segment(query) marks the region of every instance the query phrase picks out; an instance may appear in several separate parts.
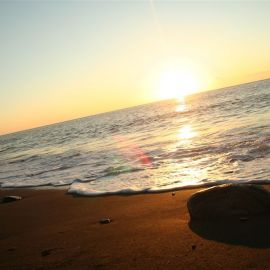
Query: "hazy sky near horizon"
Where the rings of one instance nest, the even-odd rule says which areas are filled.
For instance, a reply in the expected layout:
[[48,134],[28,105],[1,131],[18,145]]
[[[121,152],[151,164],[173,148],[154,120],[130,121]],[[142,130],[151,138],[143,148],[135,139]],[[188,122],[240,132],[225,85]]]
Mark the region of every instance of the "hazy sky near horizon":
[[188,65],[194,70],[200,85],[199,91],[218,88],[226,86],[270,77],[270,37],[269,33],[270,19],[270,2],[246,1],[235,2],[225,1],[198,2],[168,1],[64,1],[24,2],[0,2],[0,33],[1,37],[0,56],[0,134],[6,133],[103,112],[154,101],[161,99],[157,92],[159,77],[172,65]]

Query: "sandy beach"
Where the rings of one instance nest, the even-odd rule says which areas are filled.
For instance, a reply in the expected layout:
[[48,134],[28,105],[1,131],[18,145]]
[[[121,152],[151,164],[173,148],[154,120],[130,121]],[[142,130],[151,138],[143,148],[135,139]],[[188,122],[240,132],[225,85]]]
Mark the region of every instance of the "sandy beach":
[[[187,199],[199,189],[182,190],[176,192],[174,197],[171,192],[148,195],[91,197],[77,197],[67,194],[65,190],[0,190],[0,196],[14,194],[22,196],[23,200],[16,202],[0,204],[0,269],[270,269],[270,245],[268,231],[270,218],[265,216],[262,224],[254,219],[238,225],[232,235],[243,233],[239,239],[230,238],[230,234],[216,235],[211,227],[205,227],[202,234],[189,226],[189,216],[186,205]],[[109,218],[113,221],[108,224],[99,224],[101,218]],[[248,223],[249,229],[245,229]],[[266,223],[268,227],[262,225]]]

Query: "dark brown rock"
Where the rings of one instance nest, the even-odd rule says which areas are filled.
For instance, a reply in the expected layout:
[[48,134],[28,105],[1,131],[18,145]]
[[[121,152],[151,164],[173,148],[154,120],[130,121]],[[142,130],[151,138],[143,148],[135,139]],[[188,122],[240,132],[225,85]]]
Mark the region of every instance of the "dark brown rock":
[[2,203],[7,203],[17,201],[22,199],[22,197],[18,196],[5,196],[4,198],[3,196]]
[[101,225],[102,224],[106,224],[111,223],[111,219],[108,218],[104,218],[99,221]]
[[230,217],[240,219],[244,217],[247,221],[248,217],[265,213],[270,213],[270,192],[261,186],[248,184],[229,184],[225,185],[222,185],[206,189],[196,193],[191,196],[187,203],[188,208],[191,220],[214,220],[227,219]]
[[41,252],[41,256],[45,257],[46,256],[50,255],[52,253],[53,249],[46,249]]

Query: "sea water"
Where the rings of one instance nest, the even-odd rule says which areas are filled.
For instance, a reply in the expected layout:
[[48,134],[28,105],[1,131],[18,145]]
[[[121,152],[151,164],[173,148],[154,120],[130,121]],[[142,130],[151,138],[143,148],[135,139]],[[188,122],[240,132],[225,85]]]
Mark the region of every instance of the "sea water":
[[55,188],[63,187],[68,189],[70,193],[85,195],[149,192],[157,192],[193,186],[206,186],[232,182],[248,183],[253,182],[261,183],[270,182],[270,80],[260,81],[192,95],[181,100],[168,100],[83,118],[2,136],[0,138],[0,188],[46,187]]

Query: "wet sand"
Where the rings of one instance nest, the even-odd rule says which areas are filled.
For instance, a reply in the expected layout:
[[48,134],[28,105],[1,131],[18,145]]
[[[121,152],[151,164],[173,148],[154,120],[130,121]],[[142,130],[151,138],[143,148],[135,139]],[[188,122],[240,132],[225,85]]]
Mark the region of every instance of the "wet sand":
[[[147,195],[88,197],[76,197],[69,195],[63,190],[0,190],[0,197],[7,195],[18,195],[23,197],[22,201],[0,204],[0,269],[126,269],[262,269],[270,269],[270,240],[269,235],[270,217],[260,217],[229,227],[227,232],[217,231],[210,226],[200,225],[189,225],[189,216],[186,205],[187,200],[197,189],[193,189],[177,191],[173,197],[171,192]],[[108,224],[99,224],[101,218],[109,218],[113,221]]]

